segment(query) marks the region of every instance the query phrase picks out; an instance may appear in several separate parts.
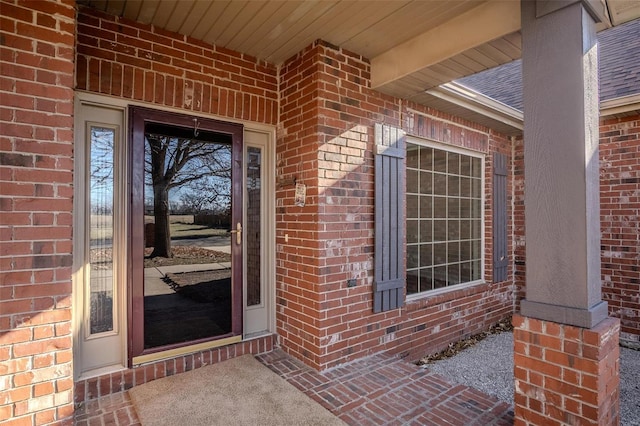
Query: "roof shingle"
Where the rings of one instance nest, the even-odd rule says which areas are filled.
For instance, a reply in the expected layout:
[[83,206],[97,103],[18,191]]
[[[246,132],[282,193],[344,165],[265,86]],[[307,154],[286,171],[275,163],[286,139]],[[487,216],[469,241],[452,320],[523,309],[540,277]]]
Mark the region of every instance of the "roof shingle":
[[[598,34],[599,52],[599,80],[600,100],[604,101],[640,93],[640,18],[603,31]],[[523,109],[522,94],[522,63],[520,59],[509,63],[456,81],[461,84],[520,111]]]

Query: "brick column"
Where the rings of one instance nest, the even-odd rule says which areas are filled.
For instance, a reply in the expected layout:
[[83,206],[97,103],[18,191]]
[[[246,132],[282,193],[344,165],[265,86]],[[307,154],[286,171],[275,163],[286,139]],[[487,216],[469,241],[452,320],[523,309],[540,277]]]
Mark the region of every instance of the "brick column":
[[608,318],[590,329],[515,315],[513,319],[514,329],[515,398],[516,412],[515,424],[552,424],[611,425],[619,423],[619,365],[619,319]]

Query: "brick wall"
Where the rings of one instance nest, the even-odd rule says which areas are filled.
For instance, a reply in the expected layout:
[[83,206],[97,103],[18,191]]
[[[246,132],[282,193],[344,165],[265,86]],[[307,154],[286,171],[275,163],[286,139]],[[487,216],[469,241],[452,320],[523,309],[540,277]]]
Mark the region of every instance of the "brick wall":
[[526,264],[525,241],[525,234],[524,199],[525,195],[524,180],[524,142],[521,136],[515,140],[512,148],[513,168],[513,214],[512,218],[513,228],[513,253],[514,283],[514,297],[516,305],[513,312],[519,312],[520,301],[525,297],[526,289]]
[[608,302],[610,315],[619,318],[621,322],[621,340],[640,346],[640,118],[640,114],[622,119],[606,119],[601,122],[600,133],[600,193],[601,209],[602,285],[603,299]]
[[[602,298],[609,304],[609,315],[621,319],[621,341],[635,345],[640,344],[640,235],[640,135],[640,115],[623,118],[606,118],[601,120],[599,145],[600,157],[601,246]],[[525,254],[524,233],[524,144],[520,141],[514,145],[514,167],[515,203],[514,207],[515,241],[515,284],[520,298],[524,296]]]
[[619,347],[618,343],[619,319],[608,318],[591,329],[583,328],[514,315],[513,321],[514,329],[515,425],[575,424],[586,425],[619,425]]
[[27,2],[2,0],[0,18],[0,127],[0,247],[0,424],[43,424],[55,423],[70,416],[73,410],[71,307],[73,140],[73,88],[75,24],[74,1],[49,1]]
[[147,25],[111,16],[88,8],[80,7],[78,18],[77,67],[77,89],[170,107],[176,107],[182,110],[212,114],[237,120],[246,120],[275,125],[277,121],[277,106],[278,92],[277,69],[272,65],[249,56],[211,45],[195,39]]
[[[312,46],[284,65],[280,72],[281,108],[277,142],[276,163],[277,186],[276,191],[276,324],[280,342],[290,353],[315,367],[319,366],[319,321],[322,302],[320,298],[322,280],[319,261],[321,246],[318,234],[320,226],[318,212],[318,150],[320,143],[320,127],[317,117],[319,110],[317,74],[321,65],[317,61],[319,46]],[[292,179],[306,186],[305,206],[294,206],[295,187]]]
[[[513,308],[511,275],[506,283],[491,283],[491,157],[487,154],[485,185],[485,234],[487,238],[485,276],[488,283],[411,302],[401,309],[373,315],[372,310],[373,247],[374,241],[373,128],[376,121],[402,127],[410,134],[487,153],[497,150],[511,158],[511,141],[487,129],[429,109],[380,94],[369,87],[369,62],[358,55],[321,42],[317,42],[286,63],[281,70],[281,125],[277,147],[278,176],[295,179],[307,185],[307,202],[304,207],[294,206],[294,185],[284,185],[277,190],[277,318],[278,332],[285,350],[316,368],[321,369],[380,351],[385,350],[415,359],[443,348],[449,343],[473,334],[509,315]],[[356,287],[347,288],[347,279],[356,279]]]

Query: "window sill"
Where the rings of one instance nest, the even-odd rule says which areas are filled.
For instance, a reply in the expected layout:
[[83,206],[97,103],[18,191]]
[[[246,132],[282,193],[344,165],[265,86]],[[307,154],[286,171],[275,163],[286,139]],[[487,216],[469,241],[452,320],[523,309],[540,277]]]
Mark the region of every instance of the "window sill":
[[479,280],[451,287],[438,289],[422,293],[407,296],[406,301],[406,307],[409,312],[418,310],[423,308],[440,304],[470,296],[500,287],[511,284],[507,282],[497,283],[488,283],[483,280]]

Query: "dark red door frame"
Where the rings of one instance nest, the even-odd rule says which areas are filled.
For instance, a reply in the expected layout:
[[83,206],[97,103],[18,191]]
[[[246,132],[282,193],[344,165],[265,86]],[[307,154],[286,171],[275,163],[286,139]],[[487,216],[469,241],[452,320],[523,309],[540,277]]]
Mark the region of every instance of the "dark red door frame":
[[129,294],[127,310],[128,316],[128,351],[129,367],[131,367],[133,357],[206,341],[241,335],[243,330],[242,315],[243,302],[242,289],[242,244],[236,244],[235,235],[231,239],[232,275],[232,328],[231,333],[211,338],[145,350],[144,345],[144,204],[145,125],[149,122],[194,129],[194,119],[197,119],[197,129],[228,135],[232,138],[232,229],[239,223],[243,223],[243,162],[243,128],[241,124],[231,123],[205,118],[135,106],[129,106],[129,115],[129,191],[131,195],[128,230],[129,240],[129,252],[127,269],[128,275],[128,290]]

